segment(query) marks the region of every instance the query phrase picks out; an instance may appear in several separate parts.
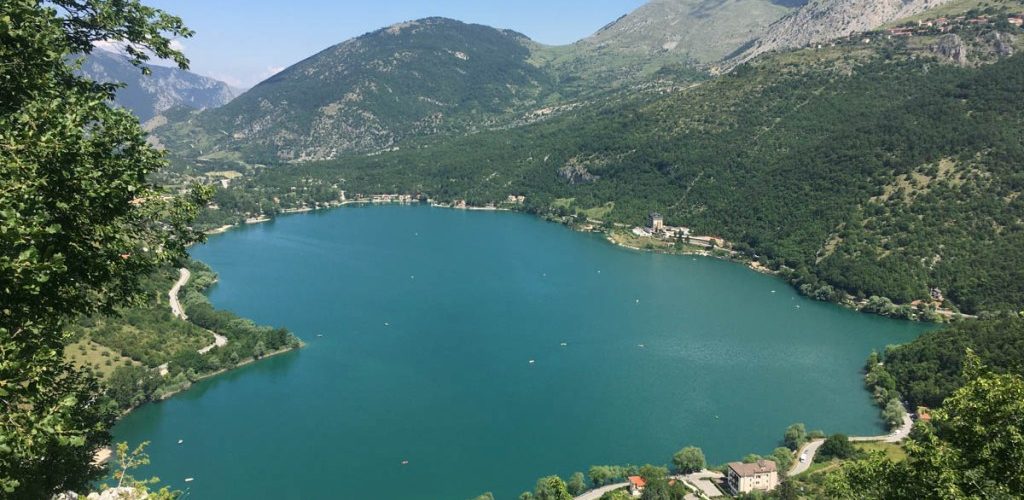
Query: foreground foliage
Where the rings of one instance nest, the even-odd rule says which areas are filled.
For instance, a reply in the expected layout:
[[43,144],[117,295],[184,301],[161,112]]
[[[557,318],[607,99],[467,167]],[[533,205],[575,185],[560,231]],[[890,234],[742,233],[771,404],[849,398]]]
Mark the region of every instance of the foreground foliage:
[[116,88],[76,77],[64,62],[70,54],[91,51],[93,42],[104,40],[131,42],[130,54],[140,64],[149,52],[187,66],[183,55],[170,48],[170,37],[191,35],[179,19],[133,1],[8,0],[0,3],[0,213],[0,423],[0,490],[6,498],[44,498],[58,491],[83,488],[103,471],[90,463],[95,450],[109,441],[108,431],[115,413],[94,377],[64,361],[65,325],[82,314],[108,313],[136,296],[141,278],[163,264],[183,257],[186,245],[199,237],[186,226],[196,213],[198,197],[170,197],[145,180],[147,175],[166,165],[160,154],[148,145],[135,117],[106,105]]
[[827,493],[834,498],[902,498],[937,499],[1018,498],[1024,494],[1024,378],[1016,374],[999,374],[986,371],[977,356],[969,352],[965,359],[963,377],[967,382],[946,399],[941,408],[932,412],[932,423],[920,422],[916,424],[910,440],[905,446],[909,457],[906,461],[893,462],[880,453],[874,453],[869,458],[848,463],[840,471],[829,478]]

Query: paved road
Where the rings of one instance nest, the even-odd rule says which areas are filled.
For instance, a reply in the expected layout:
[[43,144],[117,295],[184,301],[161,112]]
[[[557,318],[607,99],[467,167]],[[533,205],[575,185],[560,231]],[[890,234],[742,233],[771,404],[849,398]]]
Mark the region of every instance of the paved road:
[[228,339],[225,337],[214,332],[211,332],[215,338],[214,343],[207,346],[197,351],[200,354],[205,354],[217,347],[222,347],[228,345]]
[[179,269],[180,276],[177,282],[172,287],[168,293],[169,301],[173,316],[183,320],[187,320],[187,316],[184,311],[178,299],[178,294],[180,290],[190,279],[190,271],[186,268]]
[[881,436],[861,437],[850,437],[850,441],[855,442],[869,442],[880,441],[888,443],[897,443],[902,441],[908,437],[912,429],[913,421],[909,413],[909,412],[904,411],[903,421],[900,427],[896,429],[890,434]]
[[629,482],[624,482],[604,486],[596,489],[590,490],[577,497],[574,497],[574,500],[597,500],[605,493],[628,486]]
[[[814,457],[820,446],[824,443],[824,439],[816,439],[807,443],[800,449],[795,462],[787,474],[789,476],[794,476],[804,472],[810,467],[813,462]],[[807,458],[804,462],[800,462],[799,457],[806,453]]]
[[[168,293],[169,301],[172,312],[172,314],[182,320],[187,320],[187,317],[182,306],[179,301],[178,296],[181,288],[189,281],[191,275],[187,267],[179,269],[180,276],[178,280],[172,287]],[[213,343],[197,351],[200,354],[205,354],[215,348],[225,346],[229,343],[227,338],[214,332],[210,332],[214,337]],[[166,366],[162,365],[162,374],[166,373]]]
[[[890,434],[878,436],[861,436],[849,437],[850,442],[874,442],[897,443],[901,442],[909,436],[913,426],[913,421],[909,413],[905,411],[902,424]],[[801,473],[807,470],[813,462],[814,457],[824,440],[815,440],[806,444],[802,447],[795,463],[788,473],[790,477]],[[807,460],[803,463],[799,463],[799,454],[807,453]]]

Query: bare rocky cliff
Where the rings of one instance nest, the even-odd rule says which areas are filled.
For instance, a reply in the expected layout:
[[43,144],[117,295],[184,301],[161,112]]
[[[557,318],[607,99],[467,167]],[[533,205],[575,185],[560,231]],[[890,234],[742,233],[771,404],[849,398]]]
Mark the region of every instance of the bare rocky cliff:
[[775,2],[767,0],[653,0],[611,23],[580,43],[582,45],[620,52],[624,55],[646,55],[654,53],[678,54],[678,59],[702,62],[710,62],[718,60],[760,35],[770,24],[793,11],[792,7],[783,2]]
[[766,52],[783,49],[801,47],[817,43],[822,43],[856,33],[875,29],[887,23],[922,12],[949,2],[951,0],[812,0],[806,6],[774,23],[747,49],[729,61],[729,65],[739,64]]

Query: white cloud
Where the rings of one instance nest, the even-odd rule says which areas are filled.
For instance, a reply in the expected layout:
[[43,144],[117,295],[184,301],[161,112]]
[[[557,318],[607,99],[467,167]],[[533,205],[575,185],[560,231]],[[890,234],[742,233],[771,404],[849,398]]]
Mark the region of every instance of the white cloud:
[[173,50],[184,52],[186,49],[185,45],[178,39],[175,39],[170,42],[169,46]]

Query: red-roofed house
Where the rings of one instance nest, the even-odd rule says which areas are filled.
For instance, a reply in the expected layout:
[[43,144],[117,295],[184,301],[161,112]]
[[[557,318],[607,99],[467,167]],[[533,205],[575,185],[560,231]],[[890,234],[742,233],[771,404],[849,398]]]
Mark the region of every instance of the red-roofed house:
[[917,410],[917,415],[919,420],[924,421],[930,421],[931,417],[929,408],[923,406],[919,406]]
[[629,487],[630,493],[634,496],[640,496],[642,492],[646,485],[645,479],[639,476],[628,476]]

